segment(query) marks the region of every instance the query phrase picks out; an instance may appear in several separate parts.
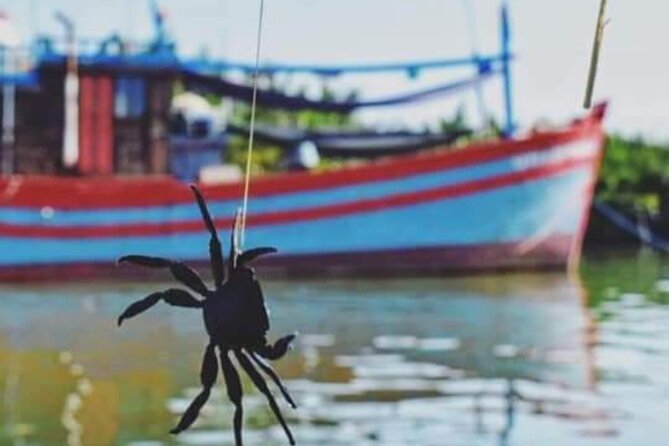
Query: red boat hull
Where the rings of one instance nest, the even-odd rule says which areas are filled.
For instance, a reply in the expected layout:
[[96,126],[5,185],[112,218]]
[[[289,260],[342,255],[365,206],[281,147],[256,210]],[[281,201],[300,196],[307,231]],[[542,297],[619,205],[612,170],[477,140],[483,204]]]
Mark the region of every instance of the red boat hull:
[[[279,174],[253,179],[247,237],[249,245],[275,245],[281,253],[260,265],[265,271],[291,275],[352,274],[411,274],[480,272],[492,270],[561,268],[577,263],[605,138],[601,125],[604,107],[562,130],[534,133],[518,140],[489,142],[454,150],[447,148],[324,172]],[[88,178],[13,177],[0,180],[0,280],[111,278],[140,274],[136,269],[114,267],[115,258],[132,253],[177,258],[206,265],[208,236],[186,185],[166,177],[123,178],[104,177]],[[202,186],[225,241],[241,193],[242,183]]]

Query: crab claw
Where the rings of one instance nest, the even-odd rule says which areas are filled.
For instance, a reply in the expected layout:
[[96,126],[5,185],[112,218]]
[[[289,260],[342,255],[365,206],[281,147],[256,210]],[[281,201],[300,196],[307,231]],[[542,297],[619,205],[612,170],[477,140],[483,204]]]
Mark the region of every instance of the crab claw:
[[297,333],[294,333],[283,337],[279,339],[272,345],[268,345],[263,348],[257,350],[258,353],[265,358],[273,361],[282,358],[288,351],[292,349],[292,343],[297,336]]
[[240,265],[244,265],[252,261],[261,256],[271,254],[278,252],[277,248],[271,247],[258,247],[260,248],[255,248],[245,251],[238,256],[238,262]]
[[140,255],[127,255],[121,257],[116,260],[116,264],[119,265],[123,263],[131,263],[136,264],[142,266],[153,268],[163,268],[170,267],[172,263],[169,259],[164,259],[164,258],[148,256]]
[[125,263],[131,263],[129,259],[131,256],[126,255],[118,258],[115,261],[115,266],[120,266]]
[[163,293],[152,293],[152,294],[140,300],[133,303],[128,307],[125,310],[117,319],[117,326],[120,327],[125,319],[131,318],[145,311],[153,306],[161,300]]
[[292,341],[293,342],[298,336],[298,334],[299,333],[295,332],[291,334],[279,339],[275,344],[275,348],[280,348],[287,352],[288,351],[293,349]]
[[293,342],[297,337],[297,333],[293,333],[285,336],[274,343],[274,349],[280,352],[280,356],[285,355],[288,351],[293,349]]

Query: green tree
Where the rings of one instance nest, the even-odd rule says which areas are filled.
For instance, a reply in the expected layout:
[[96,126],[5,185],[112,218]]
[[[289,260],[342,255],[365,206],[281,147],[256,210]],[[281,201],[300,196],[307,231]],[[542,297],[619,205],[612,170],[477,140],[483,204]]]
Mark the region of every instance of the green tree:
[[640,208],[653,213],[659,213],[663,197],[666,197],[669,190],[669,148],[645,142],[642,138],[628,139],[613,134],[608,138],[597,186],[597,194],[599,198],[626,210],[630,212]]

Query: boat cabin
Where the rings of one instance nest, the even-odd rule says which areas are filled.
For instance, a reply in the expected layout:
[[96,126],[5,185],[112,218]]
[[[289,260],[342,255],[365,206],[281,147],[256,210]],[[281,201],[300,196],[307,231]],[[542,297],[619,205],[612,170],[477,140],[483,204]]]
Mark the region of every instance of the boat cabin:
[[[270,64],[262,67],[262,74],[307,73],[318,76],[331,76],[346,72],[369,73],[405,71],[414,78],[420,69],[469,67],[475,70],[470,76],[417,91],[405,92],[382,98],[329,98],[313,99],[300,94],[292,95],[269,88],[257,89],[222,76],[224,72],[256,73],[257,67],[226,60],[179,59],[175,44],[164,30],[163,16],[154,10],[156,37],[146,45],[130,43],[115,34],[101,42],[75,41],[74,26],[67,18],[59,17],[66,29],[65,42],[41,36],[24,54],[0,44],[0,119],[2,123],[0,162],[2,174],[59,175],[93,176],[167,174],[186,181],[200,179],[207,168],[218,179],[229,180],[230,173],[221,174],[226,166],[220,166],[228,135],[247,137],[249,128],[231,125],[222,128],[215,119],[175,108],[176,92],[189,91],[293,112],[303,110],[346,114],[362,108],[397,106],[454,94],[477,87],[496,76],[503,76],[506,110],[502,136],[511,138],[515,126],[511,107],[510,54],[508,35],[503,34],[501,54],[458,59],[410,63],[331,67]],[[451,129],[436,133],[408,131],[379,132],[361,130],[345,131],[329,129],[275,128],[259,125],[254,133],[258,138],[287,152],[285,168],[307,169],[318,163],[319,156],[339,158],[371,159],[449,146],[470,133],[467,129]]]
[[[113,37],[101,43],[96,51],[74,57],[53,50],[50,41],[42,39],[33,69],[15,76],[2,76],[0,120],[3,124],[2,149],[0,153],[4,174],[79,175],[127,175],[172,174],[185,180],[196,180],[199,169],[206,165],[220,162],[225,140],[221,135],[212,133],[219,130],[199,121],[180,130],[174,120],[185,119],[183,114],[171,115],[172,101],[180,73],[174,53],[153,48],[144,53],[126,54],[123,41]],[[189,168],[171,172],[186,157]]]
[[[3,159],[7,160],[9,150],[13,151],[11,172],[22,174],[56,174],[71,173],[89,175],[168,173],[169,143],[169,111],[176,75],[169,71],[95,63],[82,64],[78,68],[78,97],[74,105],[78,111],[78,122],[66,123],[66,107],[65,80],[67,72],[67,60],[60,59],[51,61],[45,60],[36,69],[37,78],[35,84],[18,86],[15,95],[14,147],[3,147]],[[72,125],[78,137],[78,155],[75,165],[65,166],[63,162],[63,148],[67,125]]]

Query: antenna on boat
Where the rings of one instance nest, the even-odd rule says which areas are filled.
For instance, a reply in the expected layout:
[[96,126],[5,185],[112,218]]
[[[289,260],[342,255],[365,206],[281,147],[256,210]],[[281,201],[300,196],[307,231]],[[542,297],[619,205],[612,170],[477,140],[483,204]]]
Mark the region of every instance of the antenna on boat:
[[601,0],[594,38],[591,56],[590,65],[583,107],[588,110],[592,104],[592,99],[597,73],[601,46],[603,39],[604,29],[608,22],[605,18],[607,0]]
[[502,71],[504,83],[505,122],[504,129],[504,136],[508,138],[512,137],[516,127],[513,106],[513,98],[511,72],[511,29],[509,15],[509,9],[507,0],[503,0],[501,7],[501,57]]
[[150,5],[155,36],[154,38],[155,40],[154,44],[161,48],[168,40],[168,34],[166,26],[165,15],[165,11],[161,7],[157,0],[152,0]]
[[245,233],[248,204],[248,198],[250,185],[251,167],[251,161],[253,149],[257,100],[258,84],[258,80],[262,42],[262,36],[264,12],[264,6],[265,0],[260,0],[257,34],[255,60],[255,65],[253,77],[253,87],[250,122],[249,129],[249,140],[247,154],[243,200],[239,234],[240,248],[243,248],[245,237]]

